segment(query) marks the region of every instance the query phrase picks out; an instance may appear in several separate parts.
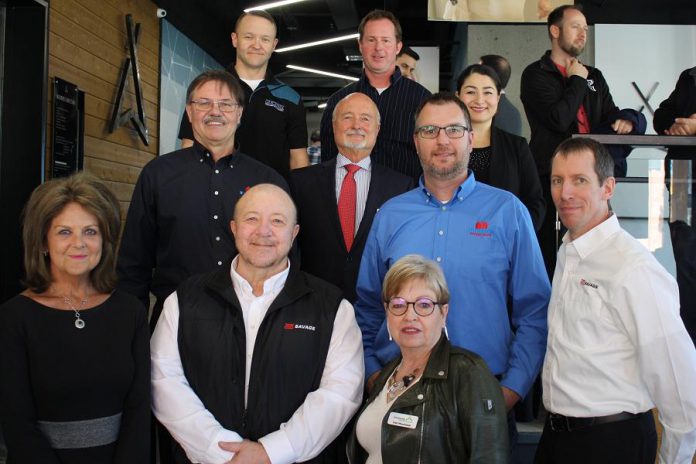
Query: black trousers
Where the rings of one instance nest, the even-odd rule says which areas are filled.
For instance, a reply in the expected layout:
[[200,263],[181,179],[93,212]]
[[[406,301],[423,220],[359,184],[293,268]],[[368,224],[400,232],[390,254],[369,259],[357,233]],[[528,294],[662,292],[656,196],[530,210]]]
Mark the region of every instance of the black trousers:
[[555,431],[551,429],[550,424],[547,418],[535,456],[536,464],[646,464],[654,464],[657,450],[657,435],[652,413],[649,411],[632,419],[605,424],[596,425],[574,431]]

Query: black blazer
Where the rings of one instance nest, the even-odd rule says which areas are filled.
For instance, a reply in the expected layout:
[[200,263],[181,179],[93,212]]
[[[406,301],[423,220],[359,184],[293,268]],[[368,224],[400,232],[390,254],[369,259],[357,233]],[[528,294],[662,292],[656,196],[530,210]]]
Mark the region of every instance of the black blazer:
[[353,304],[357,298],[355,287],[361,259],[366,240],[375,214],[384,202],[393,197],[414,188],[414,182],[412,178],[372,162],[371,177],[364,215],[358,229],[350,253],[346,249],[338,215],[335,188],[335,176],[336,158],[319,164],[291,171],[289,181],[291,193],[298,209],[300,229],[298,239],[301,257],[301,269],[336,285],[343,290],[344,297]]
[[539,177],[533,157],[528,144],[525,138],[511,134],[493,126],[491,130],[491,158],[489,170],[489,185],[508,191],[516,195],[527,208],[530,214],[534,228],[538,231],[542,223],[546,209]]

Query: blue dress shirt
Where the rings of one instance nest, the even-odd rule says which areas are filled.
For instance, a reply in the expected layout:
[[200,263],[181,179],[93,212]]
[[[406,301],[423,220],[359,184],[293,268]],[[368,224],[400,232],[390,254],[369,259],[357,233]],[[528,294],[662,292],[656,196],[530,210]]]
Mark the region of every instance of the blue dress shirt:
[[[404,255],[416,253],[438,262],[443,270],[451,293],[447,325],[451,343],[471,350],[482,356],[493,373],[500,376],[502,385],[524,396],[536,378],[544,357],[547,332],[547,307],[550,296],[550,286],[528,210],[513,194],[476,181],[470,170],[469,175],[448,202],[442,203],[427,191],[421,178],[420,187],[391,199],[377,212],[363,255],[357,285],[356,316],[362,331],[366,361],[366,378],[399,354],[398,346],[388,340],[381,290],[383,279],[390,266]],[[508,315],[508,299],[512,310]]]

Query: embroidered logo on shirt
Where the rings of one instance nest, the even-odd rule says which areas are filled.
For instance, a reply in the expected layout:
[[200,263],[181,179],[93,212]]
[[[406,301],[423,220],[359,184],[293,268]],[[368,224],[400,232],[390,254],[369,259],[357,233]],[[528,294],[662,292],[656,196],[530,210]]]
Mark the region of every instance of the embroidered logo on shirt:
[[284,329],[287,330],[299,330],[316,331],[316,327],[312,325],[299,324],[291,323],[285,323],[284,325]]
[[489,231],[489,227],[488,222],[484,221],[477,221],[475,224],[475,229],[469,233],[471,235],[485,237],[492,237],[492,233]]
[[584,279],[580,279],[580,284],[584,286],[588,286],[595,289],[598,289],[598,285],[594,283],[589,282]]
[[266,99],[265,101],[265,105],[271,107],[272,107],[281,112],[284,112],[284,105],[280,104],[279,103],[269,99]]
[[587,79],[587,82],[588,88],[594,92],[596,92],[596,90],[594,86],[594,80],[592,79]]

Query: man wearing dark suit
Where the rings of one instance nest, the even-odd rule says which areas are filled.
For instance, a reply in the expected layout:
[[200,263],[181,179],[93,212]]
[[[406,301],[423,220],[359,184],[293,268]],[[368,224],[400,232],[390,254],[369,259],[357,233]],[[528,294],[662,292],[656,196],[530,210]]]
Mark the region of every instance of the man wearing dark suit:
[[375,214],[382,204],[392,197],[407,191],[414,187],[412,178],[372,162],[370,158],[380,127],[380,116],[377,107],[369,97],[361,93],[352,93],[340,100],[332,114],[333,133],[338,150],[338,156],[320,164],[292,171],[290,177],[291,192],[298,209],[300,228],[298,239],[301,255],[301,269],[333,283],[342,289],[346,299],[351,302],[356,301],[355,285],[365,242]]

